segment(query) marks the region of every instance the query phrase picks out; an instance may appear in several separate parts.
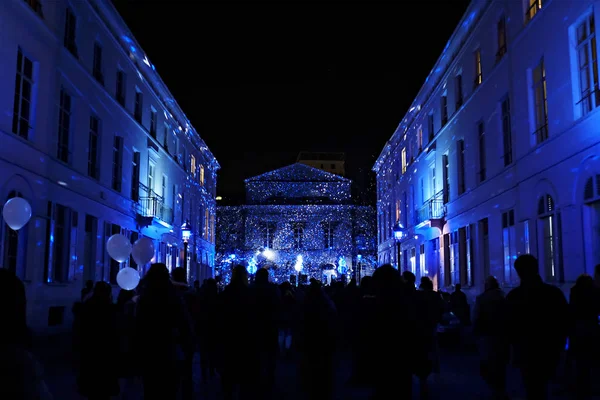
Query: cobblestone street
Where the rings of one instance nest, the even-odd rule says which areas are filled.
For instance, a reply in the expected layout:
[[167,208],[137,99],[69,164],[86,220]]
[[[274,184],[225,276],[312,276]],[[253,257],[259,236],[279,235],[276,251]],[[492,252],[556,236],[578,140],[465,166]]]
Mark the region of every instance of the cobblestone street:
[[[478,360],[473,351],[444,349],[441,356],[441,374],[430,377],[431,385],[431,398],[436,399],[486,399],[490,394],[478,374]],[[77,393],[73,371],[71,365],[70,340],[68,336],[55,336],[37,339],[34,352],[44,367],[48,385],[57,400],[84,400]],[[280,360],[277,371],[277,390],[274,398],[278,400],[300,400],[296,377],[296,369],[293,363]],[[367,400],[370,393],[367,389],[350,388],[346,383],[350,375],[351,365],[347,360],[341,359],[338,363],[336,378],[337,400]],[[219,389],[218,381],[203,386],[196,375],[196,398],[202,400],[217,400]],[[131,400],[142,400],[140,382],[122,382],[121,388],[122,394],[116,399]],[[509,374],[510,394],[513,399],[523,399],[524,397],[519,387],[520,381],[515,371],[511,369]],[[552,399],[556,400],[569,399],[567,395],[560,395],[560,386],[554,386]],[[415,389],[419,386],[415,380]],[[194,372],[199,370],[198,364]],[[413,398],[418,398],[418,392]]]

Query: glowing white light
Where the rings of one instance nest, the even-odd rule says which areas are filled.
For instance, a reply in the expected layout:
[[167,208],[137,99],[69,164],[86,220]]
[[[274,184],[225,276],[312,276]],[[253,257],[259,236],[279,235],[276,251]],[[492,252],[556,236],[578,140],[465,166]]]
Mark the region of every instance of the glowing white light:
[[148,66],[150,66],[150,63],[147,57],[147,55],[144,55],[144,57],[143,62]]
[[62,181],[58,181],[57,183],[62,186],[68,186],[68,184],[66,182]]
[[294,268],[297,272],[300,272],[303,268],[303,259],[302,255],[298,255],[296,261]]
[[267,259],[272,260],[275,258],[275,253],[273,251],[269,249],[265,249],[263,252],[263,254]]

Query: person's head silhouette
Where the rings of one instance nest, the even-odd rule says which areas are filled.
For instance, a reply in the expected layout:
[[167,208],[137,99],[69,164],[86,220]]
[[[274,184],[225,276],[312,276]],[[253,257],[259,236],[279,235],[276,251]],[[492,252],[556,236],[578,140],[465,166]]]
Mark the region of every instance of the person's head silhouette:
[[257,284],[266,284],[270,281],[269,280],[268,270],[264,268],[260,268],[256,273],[255,279]]
[[0,330],[0,340],[4,343],[17,344],[15,343],[27,344],[26,309],[26,297],[24,284],[14,273],[6,269],[0,268],[0,324],[3,326]]
[[240,284],[247,285],[248,283],[248,273],[245,267],[241,265],[237,265],[233,268],[232,273],[231,280],[231,284]]
[[528,282],[540,277],[539,276],[539,266],[538,261],[533,255],[529,254],[525,254],[520,256],[515,260],[514,267],[518,275],[522,282]]

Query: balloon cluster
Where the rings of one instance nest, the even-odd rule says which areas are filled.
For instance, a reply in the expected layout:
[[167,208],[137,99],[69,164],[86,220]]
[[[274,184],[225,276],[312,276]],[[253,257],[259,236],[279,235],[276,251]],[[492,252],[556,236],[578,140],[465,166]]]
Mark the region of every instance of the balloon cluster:
[[[106,248],[110,257],[120,263],[124,262],[131,256],[138,265],[144,265],[150,262],[154,256],[155,249],[153,241],[147,237],[143,237],[139,239],[132,245],[127,237],[121,234],[114,234],[108,239]],[[140,279],[140,275],[136,269],[129,267],[125,267],[119,271],[116,278],[119,286],[125,290],[133,290],[138,286]]]
[[[147,237],[143,237],[139,239],[132,245],[127,237],[121,234],[115,234],[110,237],[107,242],[107,251],[111,258],[122,264],[131,256],[138,265],[144,265],[150,262],[154,256],[155,249],[153,241]],[[15,197],[10,199],[4,204],[2,212],[3,218],[6,223],[12,230],[17,231],[24,227],[30,221],[32,214],[31,206],[28,201],[20,197]],[[127,267],[120,270],[117,276],[117,283],[122,289],[129,290],[133,290],[138,286],[140,279],[138,271],[130,267]]]

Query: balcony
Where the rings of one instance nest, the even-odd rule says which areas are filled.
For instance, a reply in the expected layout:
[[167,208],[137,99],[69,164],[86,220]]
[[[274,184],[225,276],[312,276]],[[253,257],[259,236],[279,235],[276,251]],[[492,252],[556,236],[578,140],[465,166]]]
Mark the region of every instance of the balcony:
[[154,218],[167,224],[172,226],[174,219],[174,214],[172,209],[164,204],[163,198],[158,196],[152,196],[150,197],[140,197],[137,203],[137,212],[141,217],[150,218]]
[[446,208],[444,204],[443,191],[440,191],[431,198],[426,201],[421,208],[417,209],[415,224],[418,226],[427,223],[433,227],[441,227],[446,214]]

